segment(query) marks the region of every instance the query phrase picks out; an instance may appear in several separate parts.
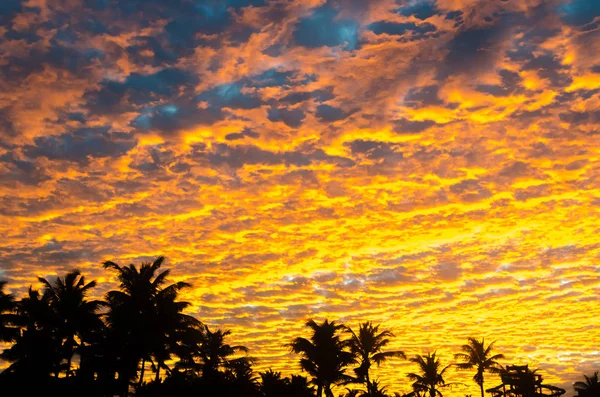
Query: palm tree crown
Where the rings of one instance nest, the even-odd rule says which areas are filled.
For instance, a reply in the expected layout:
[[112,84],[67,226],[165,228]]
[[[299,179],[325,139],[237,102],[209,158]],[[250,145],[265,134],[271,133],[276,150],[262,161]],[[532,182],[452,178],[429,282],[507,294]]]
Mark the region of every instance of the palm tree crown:
[[208,377],[213,376],[218,373],[219,369],[235,365],[235,360],[232,356],[241,353],[247,353],[248,349],[244,346],[238,345],[231,346],[225,342],[225,338],[232,333],[228,330],[223,331],[219,329],[215,331],[211,331],[207,325],[202,328],[202,341],[196,353],[202,362],[202,370],[203,376]]
[[119,291],[110,291],[105,295],[109,308],[107,315],[107,322],[111,330],[113,343],[118,348],[113,354],[117,356],[119,379],[123,380],[125,389],[129,380],[136,377],[138,365],[141,359],[140,383],[143,382],[145,362],[150,360],[156,373],[156,380],[160,380],[160,369],[166,368],[165,363],[170,357],[170,353],[190,325],[200,323],[197,319],[181,313],[190,303],[176,301],[179,291],[192,285],[185,282],[178,282],[165,287],[170,270],[158,272],[165,258],[161,256],[151,263],[143,263],[139,269],[134,265],[122,266],[110,261],[104,262],[104,268],[116,270],[119,283]]
[[312,378],[312,382],[317,385],[317,396],[321,397],[324,390],[326,397],[333,397],[333,393],[331,389],[331,385],[340,384],[345,382],[349,382],[351,378],[345,374],[346,367],[355,361],[353,353],[347,350],[348,346],[348,342],[341,339],[340,333],[346,328],[342,324],[338,324],[334,321],[330,322],[326,319],[320,325],[311,319],[306,322],[306,327],[310,328],[312,332],[310,339],[299,337],[295,339],[290,345],[292,351],[301,355],[300,365],[302,369],[310,374]]
[[443,367],[435,352],[424,356],[418,355],[408,360],[418,365],[420,373],[410,373],[406,376],[413,381],[413,389],[418,395],[422,392],[429,393],[430,397],[442,396],[442,393],[438,390],[438,386],[442,387],[446,385],[446,383],[443,376],[449,366]]
[[401,351],[382,351],[390,342],[390,338],[394,335],[388,330],[379,331],[380,325],[374,325],[368,321],[359,325],[358,334],[348,327],[347,330],[351,335],[349,343],[350,351],[355,355],[360,365],[354,369],[356,376],[360,382],[365,382],[368,389],[371,385],[371,381],[369,375],[369,370],[373,362],[379,365],[384,362],[393,357],[400,357],[406,359],[406,355]]
[[86,300],[89,290],[96,286],[96,282],[92,281],[86,284],[85,279],[77,269],[66,274],[65,278],[57,277],[53,283],[41,277],[37,278],[44,286],[43,294],[48,300],[56,317],[58,337],[61,344],[62,355],[67,360],[65,373],[68,378],[71,374],[71,361],[77,347],[81,347],[92,333],[103,326],[97,312],[104,302],[97,300]]
[[472,337],[468,337],[468,343],[461,347],[462,352],[455,354],[455,359],[464,361],[455,365],[460,369],[476,369],[476,373],[473,378],[476,383],[480,386],[481,393],[481,397],[484,397],[484,390],[483,386],[484,382],[484,372],[497,373],[501,372],[502,366],[496,361],[504,358],[503,354],[492,354],[494,342],[490,343],[486,348],[484,338],[480,341]]
[[585,382],[579,381],[574,383],[574,389],[578,392],[578,396],[583,397],[591,397],[600,395],[600,386],[599,373],[597,370],[593,375],[589,376],[585,375],[584,374]]

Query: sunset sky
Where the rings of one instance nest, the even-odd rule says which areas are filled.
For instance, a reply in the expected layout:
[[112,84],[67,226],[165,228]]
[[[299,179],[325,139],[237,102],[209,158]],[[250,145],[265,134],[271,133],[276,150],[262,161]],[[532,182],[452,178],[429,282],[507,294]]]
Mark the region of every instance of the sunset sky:
[[[103,260],[138,264],[164,254],[174,277],[194,284],[182,297],[194,303],[191,313],[207,324],[232,329],[232,341],[247,345],[260,360],[256,368],[299,372],[297,358],[283,345],[306,333],[302,323],[309,318],[338,320],[353,326],[366,319],[382,323],[397,335],[392,346],[412,355],[437,350],[446,364],[469,335],[496,341],[507,362],[539,367],[547,382],[564,388],[573,396],[572,382],[600,366],[600,0],[503,0],[294,1],[194,0],[1,0],[0,15],[0,279],[9,280],[8,289],[19,297],[39,276],[52,277],[77,267],[98,283],[97,296],[116,286],[113,275],[101,269]],[[409,392],[405,373],[416,369],[405,360],[395,360],[374,372],[391,391]],[[471,374],[451,370],[446,379],[467,384],[444,392],[450,397],[479,393]],[[500,383],[490,376],[486,388]]]

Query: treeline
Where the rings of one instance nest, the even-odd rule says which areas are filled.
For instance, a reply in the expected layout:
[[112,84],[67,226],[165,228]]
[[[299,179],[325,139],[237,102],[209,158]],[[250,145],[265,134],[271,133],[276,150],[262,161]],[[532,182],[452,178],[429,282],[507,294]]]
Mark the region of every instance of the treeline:
[[[356,330],[328,319],[318,324],[313,320],[306,321],[307,335],[290,341],[288,348],[299,356],[299,366],[303,374],[286,377],[271,370],[257,374],[252,368],[256,360],[244,346],[229,344],[230,331],[212,330],[194,317],[183,313],[190,303],[177,300],[181,290],[192,287],[186,282],[168,283],[169,270],[159,271],[165,258],[159,257],[152,263],[124,266],[108,261],[103,267],[116,273],[120,289],[107,292],[103,301],[89,299],[90,292],[96,285],[95,281],[87,282],[81,273],[75,270],[53,281],[38,278],[43,286],[41,292],[30,287],[26,296],[17,301],[12,295],[4,292],[5,282],[0,282],[0,340],[9,344],[0,357],[11,365],[0,374],[0,396],[59,396],[163,396],[334,397],[333,388],[338,386],[342,396],[382,397],[402,395],[390,391],[371,376],[371,367],[380,365],[393,358],[407,359],[414,364],[415,371],[406,375],[412,391],[404,396],[425,397],[442,397],[444,388],[454,384],[445,378],[451,365],[474,374],[473,379],[484,397],[485,373],[504,373],[505,369],[499,362],[504,356],[493,353],[493,345],[471,337],[455,356],[455,363],[445,366],[435,352],[407,358],[405,352],[387,349],[394,334],[378,325],[364,321]],[[600,396],[597,372],[574,385],[580,396]],[[528,390],[523,389],[521,395],[527,397]],[[491,394],[498,396],[499,391],[492,389]]]

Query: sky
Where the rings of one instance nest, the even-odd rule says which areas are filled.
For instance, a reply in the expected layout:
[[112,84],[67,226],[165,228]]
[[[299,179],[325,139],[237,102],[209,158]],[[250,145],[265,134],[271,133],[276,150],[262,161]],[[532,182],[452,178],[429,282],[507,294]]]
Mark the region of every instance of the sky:
[[[383,0],[279,1],[223,0],[3,0],[0,6],[0,276],[18,296],[40,277],[56,277],[76,267],[101,284],[94,293],[99,296],[116,285],[114,275],[101,269],[103,260],[138,264],[164,254],[175,281],[186,280],[195,286],[181,297],[194,303],[190,312],[209,325],[232,329],[232,342],[245,344],[259,360],[257,368],[299,372],[297,359],[285,345],[295,337],[308,335],[302,323],[309,318],[338,320],[356,327],[359,321],[371,320],[394,331],[393,347],[412,355],[436,350],[447,364],[469,335],[493,341],[509,363],[538,366],[547,381],[572,393],[571,383],[600,368],[600,223],[600,2],[596,0]],[[374,372],[390,391],[410,391],[405,374],[416,369],[405,360],[392,361]],[[478,393],[470,374],[451,370],[446,380],[467,383],[444,393],[451,397]],[[500,383],[491,377],[486,387]]]

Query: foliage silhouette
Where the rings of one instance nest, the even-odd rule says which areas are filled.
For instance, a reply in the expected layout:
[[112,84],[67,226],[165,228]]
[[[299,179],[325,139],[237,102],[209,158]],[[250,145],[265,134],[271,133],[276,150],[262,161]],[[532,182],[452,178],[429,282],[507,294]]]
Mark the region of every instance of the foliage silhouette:
[[92,338],[92,334],[99,332],[104,325],[96,313],[104,303],[97,300],[87,301],[86,297],[90,289],[96,287],[96,282],[92,281],[86,284],[85,279],[78,270],[73,270],[63,278],[59,277],[52,283],[43,278],[37,278],[44,286],[43,292],[50,305],[55,318],[59,325],[56,336],[60,344],[59,349],[62,359],[66,360],[66,364],[63,365],[66,377],[72,376],[71,364],[73,356],[77,349],[80,354],[84,351],[86,342]]
[[[105,293],[105,302],[87,299],[97,283],[87,282],[77,269],[51,280],[40,278],[41,292],[31,287],[19,301],[5,291],[6,282],[0,282],[0,340],[9,344],[0,357],[11,364],[0,375],[0,394],[29,396],[46,395],[103,397],[117,395],[142,397],[175,396],[188,397],[334,397],[334,388],[363,383],[362,390],[347,389],[346,397],[400,397],[400,393],[391,393],[369,374],[373,364],[381,364],[393,357],[406,357],[402,351],[387,350],[393,334],[368,321],[359,324],[357,332],[342,324],[325,319],[321,324],[312,319],[304,323],[310,332],[309,338],[297,337],[289,344],[291,351],[300,355],[300,366],[310,377],[295,375],[283,377],[281,373],[270,370],[256,374],[253,368],[256,362],[245,346],[230,344],[231,331],[211,328],[184,312],[190,309],[190,303],[177,300],[181,290],[191,286],[184,282],[168,283],[169,270],[159,271],[165,259],[159,256],[154,262],[122,267],[113,262],[105,262],[104,267],[117,273],[118,289]],[[451,384],[444,380],[448,366],[442,367],[437,354],[412,357],[410,361],[418,365],[420,371],[408,374],[414,391],[403,397],[442,397],[440,389]],[[491,355],[492,346],[471,338],[456,358],[462,360],[455,366],[465,369],[476,369],[475,380],[482,390],[484,372],[499,372],[501,354]],[[541,376],[525,367],[506,366],[521,371],[509,392],[519,396],[532,396],[548,390],[552,396],[560,396],[565,390],[541,383]],[[598,372],[573,385],[581,397],[598,396]],[[503,384],[487,391],[495,396],[503,396]],[[514,374],[502,369],[502,381],[513,379]],[[155,373],[151,377],[146,371],[150,369]]]
[[376,363],[378,366],[393,357],[400,357],[406,359],[406,355],[401,351],[381,351],[390,343],[390,339],[394,335],[388,330],[379,331],[380,325],[373,325],[370,321],[359,324],[358,334],[348,327],[346,329],[351,335],[349,343],[350,350],[358,360],[359,366],[354,369],[358,382],[365,383],[368,391],[372,386],[369,374],[372,363]]
[[18,335],[18,329],[12,325],[15,320],[14,310],[16,309],[16,304],[13,295],[4,292],[4,288],[6,284],[6,281],[0,281],[0,342],[13,342]]
[[575,382],[573,386],[576,392],[577,391],[579,397],[595,397],[600,396],[600,389],[599,372],[597,371],[591,376],[584,375],[585,382],[581,381]]
[[467,343],[461,347],[462,352],[455,354],[455,359],[464,361],[461,363],[457,363],[456,367],[460,369],[476,369],[476,373],[473,378],[476,384],[480,387],[481,397],[484,397],[484,372],[486,371],[492,373],[500,373],[502,369],[501,365],[496,361],[504,358],[503,354],[491,354],[493,348],[494,342],[490,343],[486,348],[484,338],[480,341],[470,336]]
[[[165,287],[170,270],[158,272],[165,258],[161,256],[151,263],[143,263],[138,270],[135,265],[122,266],[110,261],[104,262],[104,268],[116,270],[120,290],[107,292],[106,299],[109,309],[107,316],[107,323],[110,329],[109,342],[113,347],[111,361],[115,363],[115,371],[117,372],[122,394],[127,394],[131,381],[138,378],[140,384],[144,381],[145,363],[150,361],[155,372],[155,381],[159,382],[161,369],[169,370],[165,363],[170,357],[174,347],[185,334],[187,326],[199,324],[198,320],[181,312],[190,305],[189,303],[176,301],[177,295],[182,289],[190,287],[188,283],[178,282]],[[138,376],[138,365],[141,371]]]
[[290,344],[291,350],[295,353],[301,355],[300,365],[303,370],[309,373],[312,378],[312,382],[317,386],[317,397],[321,397],[324,391],[326,397],[334,397],[330,386],[350,382],[354,379],[345,374],[345,369],[356,361],[353,353],[348,350],[349,346],[349,342],[341,339],[341,332],[345,330],[345,326],[334,321],[330,322],[326,319],[320,325],[311,319],[306,322],[305,326],[311,329],[312,334],[309,339],[298,337]]
[[418,355],[409,359],[410,362],[416,363],[420,371],[419,373],[411,373],[407,374],[408,378],[413,381],[413,389],[419,396],[421,392],[428,393],[430,397],[443,396],[438,387],[444,387],[446,383],[443,377],[449,366],[442,367],[441,363],[435,352],[433,353],[428,353],[424,356]]
[[260,373],[261,381],[261,392],[264,397],[277,397],[281,396],[292,397],[313,397],[315,394],[314,388],[310,386],[306,378],[298,375],[293,375],[290,377],[282,378],[281,373],[270,370]]

